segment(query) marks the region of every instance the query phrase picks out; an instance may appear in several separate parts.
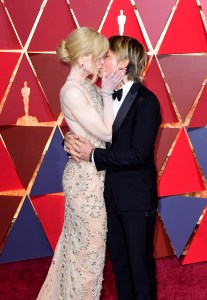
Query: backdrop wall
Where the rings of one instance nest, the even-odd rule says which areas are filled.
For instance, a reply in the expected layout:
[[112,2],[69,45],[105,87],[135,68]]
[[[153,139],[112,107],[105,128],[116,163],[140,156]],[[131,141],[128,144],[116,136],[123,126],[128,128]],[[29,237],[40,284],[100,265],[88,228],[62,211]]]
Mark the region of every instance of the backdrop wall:
[[[68,158],[61,145],[63,134],[67,129],[60,110],[59,91],[68,73],[68,68],[59,63],[55,53],[56,45],[75,28],[81,26],[93,27],[106,36],[123,33],[139,39],[146,47],[148,54],[148,63],[145,73],[145,83],[157,96],[161,105],[163,123],[160,128],[156,146],[156,163],[158,171],[158,190],[160,195],[155,241],[155,257],[163,257],[175,255],[181,264],[190,264],[207,260],[207,241],[206,237],[207,223],[207,95],[207,0],[133,0],[104,0],[100,1],[84,0],[52,0],[20,1],[0,0],[0,9],[0,158],[0,263],[43,257],[52,255],[60,233],[63,221],[64,200],[61,183],[63,170]],[[118,25],[118,16],[123,14],[126,18],[122,29]]]

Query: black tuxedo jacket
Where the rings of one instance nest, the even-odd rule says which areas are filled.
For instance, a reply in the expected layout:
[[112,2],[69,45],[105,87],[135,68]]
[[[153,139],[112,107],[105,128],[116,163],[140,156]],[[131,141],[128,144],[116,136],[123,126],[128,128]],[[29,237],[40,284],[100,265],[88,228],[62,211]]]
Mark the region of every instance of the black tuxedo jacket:
[[125,98],[119,110],[114,122],[113,126],[112,143],[110,149],[104,149],[96,148],[94,152],[94,159],[97,170],[106,170],[105,185],[105,195],[106,205],[108,200],[112,198],[118,209],[126,211],[137,210],[151,210],[157,208],[157,174],[154,159],[154,146],[161,121],[160,108],[159,102],[154,94],[140,83],[134,83]]

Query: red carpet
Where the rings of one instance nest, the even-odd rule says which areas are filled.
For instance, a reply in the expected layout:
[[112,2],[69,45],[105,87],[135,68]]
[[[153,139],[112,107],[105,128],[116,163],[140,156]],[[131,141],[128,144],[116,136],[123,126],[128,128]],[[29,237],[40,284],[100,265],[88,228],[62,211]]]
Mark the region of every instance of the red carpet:
[[[157,269],[158,291],[158,300],[207,300],[207,262],[193,264],[182,266],[180,262],[174,257],[166,257],[168,258],[156,259]],[[0,300],[35,300],[39,290],[46,276],[52,258],[41,258],[32,260],[3,264],[0,265]],[[111,264],[107,258],[104,274],[103,290],[101,300],[117,300],[114,282],[113,274],[111,270]]]

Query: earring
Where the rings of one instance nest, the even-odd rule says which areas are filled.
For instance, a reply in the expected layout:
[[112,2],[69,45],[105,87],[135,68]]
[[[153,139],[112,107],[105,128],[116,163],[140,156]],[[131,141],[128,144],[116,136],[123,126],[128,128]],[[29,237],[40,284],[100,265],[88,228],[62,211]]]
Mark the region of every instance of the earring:
[[83,74],[83,70],[84,70],[83,64],[82,64],[80,69],[80,73]]

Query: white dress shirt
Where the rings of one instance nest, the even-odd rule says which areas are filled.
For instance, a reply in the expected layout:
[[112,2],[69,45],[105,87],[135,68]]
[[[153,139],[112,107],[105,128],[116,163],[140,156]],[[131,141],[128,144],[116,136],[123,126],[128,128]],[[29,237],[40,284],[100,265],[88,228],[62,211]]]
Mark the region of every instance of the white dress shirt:
[[113,108],[114,120],[116,116],[125,98],[131,87],[134,82],[133,81],[129,81],[125,83],[122,87],[123,91],[121,100],[119,101],[116,99],[113,100]]

